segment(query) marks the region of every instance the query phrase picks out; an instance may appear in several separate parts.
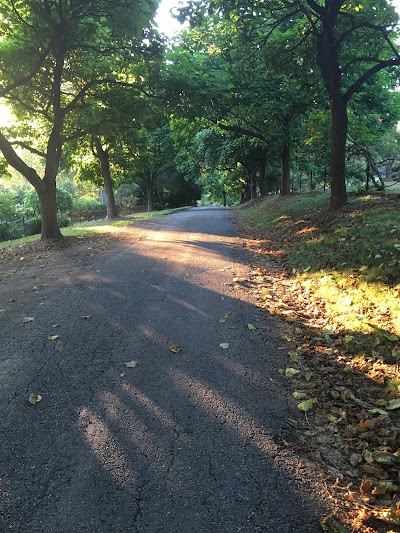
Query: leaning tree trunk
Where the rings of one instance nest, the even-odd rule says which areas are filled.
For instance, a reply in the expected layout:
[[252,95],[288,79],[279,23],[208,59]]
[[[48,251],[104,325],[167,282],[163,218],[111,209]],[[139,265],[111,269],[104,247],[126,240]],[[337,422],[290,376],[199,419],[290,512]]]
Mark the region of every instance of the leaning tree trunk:
[[346,144],[348,127],[347,106],[346,102],[341,94],[335,94],[331,99],[332,129],[331,162],[331,190],[330,207],[337,210],[347,204],[347,195],[345,179],[345,170]]
[[104,185],[104,190],[106,202],[107,214],[107,219],[112,220],[118,218],[118,211],[115,200],[111,175],[109,154],[108,150],[104,150],[101,141],[99,137],[95,137],[93,138],[96,150],[96,155],[100,162],[101,171],[103,179]]

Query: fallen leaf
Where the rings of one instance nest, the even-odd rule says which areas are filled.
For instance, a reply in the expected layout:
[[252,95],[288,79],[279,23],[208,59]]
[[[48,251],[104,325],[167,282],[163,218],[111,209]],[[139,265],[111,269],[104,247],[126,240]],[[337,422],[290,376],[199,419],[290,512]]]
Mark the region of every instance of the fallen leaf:
[[354,340],[354,336],[348,335],[346,335],[343,339],[344,344],[349,344]]
[[47,284],[41,284],[37,286],[34,286],[32,289],[32,291],[38,292],[37,291],[45,289],[51,286]]
[[301,411],[306,412],[312,408],[317,402],[317,400],[315,399],[308,399],[310,400],[306,400],[298,404],[298,406],[297,406]]
[[174,344],[169,346],[169,350],[173,353],[178,353],[182,351],[181,347],[178,345]]
[[289,357],[290,357],[290,361],[293,362],[297,363],[299,362],[301,358],[297,352],[292,351],[288,353]]
[[292,394],[294,399],[305,399],[307,398],[307,394],[303,392],[298,391],[294,391]]
[[130,368],[135,368],[137,366],[138,362],[133,360],[125,363],[125,367]]
[[400,338],[396,335],[388,333],[384,333],[383,336],[387,339],[392,342],[396,342],[396,341],[400,340]]
[[85,315],[80,317],[82,318],[80,319],[87,319],[85,320],[91,319],[91,315]]
[[355,467],[360,463],[362,462],[362,457],[360,454],[352,453],[349,459],[350,464],[354,467]]
[[22,320],[23,323],[29,323],[34,321],[35,319],[35,317],[24,317]]
[[257,330],[255,329],[257,328],[253,325],[249,323],[248,325],[247,323],[247,326],[248,330],[253,331]]
[[399,465],[400,463],[400,457],[392,453],[383,451],[378,451],[374,453],[373,454],[373,458],[374,462],[383,465],[390,466]]
[[295,376],[296,375],[300,374],[300,370],[293,368],[289,367],[285,369],[285,376],[290,378]]
[[399,409],[400,407],[400,398],[398,398],[390,400],[386,406],[387,411],[388,410],[392,410]]
[[347,531],[340,520],[335,516],[333,515],[329,515],[331,516],[326,516],[321,519],[320,524],[321,526],[323,531],[330,533],[347,533]]
[[374,415],[375,414],[384,415],[388,415],[388,414],[385,410],[377,408],[375,408],[370,410],[367,412]]
[[49,337],[48,335],[48,340],[55,340],[59,339],[59,335],[50,335]]
[[226,312],[219,320],[220,325],[221,324],[225,323],[228,319],[229,317],[229,313]]
[[363,479],[360,485],[360,492],[363,496],[364,495],[371,493],[373,484],[371,480],[367,478],[363,478]]
[[224,349],[228,349],[229,347],[229,343],[222,343],[221,342],[220,347]]
[[30,405],[35,405],[42,400],[42,396],[37,393],[33,392],[35,393],[31,393],[28,398],[28,403],[32,404]]

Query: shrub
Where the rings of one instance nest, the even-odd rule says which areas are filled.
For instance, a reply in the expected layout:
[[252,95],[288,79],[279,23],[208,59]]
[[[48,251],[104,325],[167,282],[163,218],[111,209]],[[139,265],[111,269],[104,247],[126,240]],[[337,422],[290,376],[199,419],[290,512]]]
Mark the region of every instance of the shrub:
[[2,190],[4,191],[0,191],[0,221],[4,221],[17,215],[17,211],[15,201],[14,194],[6,190]]
[[25,221],[24,226],[24,232],[26,236],[31,235],[35,235],[41,233],[41,217],[37,217],[32,219]]
[[126,184],[122,185],[116,190],[115,195],[116,202],[123,208],[131,208],[137,206],[138,204],[139,187],[135,184]]
[[87,197],[75,198],[74,197],[73,204],[73,212],[88,211],[98,210],[104,208],[103,204],[98,200],[85,196]]
[[68,216],[64,214],[61,214],[57,216],[58,224],[60,228],[65,227],[70,225],[71,221],[71,220]]
[[23,232],[22,223],[0,223],[0,241],[12,240],[20,238],[24,236]]

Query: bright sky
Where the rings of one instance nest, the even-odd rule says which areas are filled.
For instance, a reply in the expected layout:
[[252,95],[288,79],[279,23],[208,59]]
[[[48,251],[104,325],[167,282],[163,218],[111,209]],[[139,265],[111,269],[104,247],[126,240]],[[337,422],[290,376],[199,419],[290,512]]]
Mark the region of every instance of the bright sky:
[[155,20],[158,26],[159,31],[163,33],[169,37],[172,37],[181,30],[184,26],[180,24],[177,20],[171,17],[170,12],[171,8],[176,8],[186,3],[184,1],[174,0],[162,0],[158,9],[157,14]]
[[[163,33],[169,37],[172,37],[182,29],[183,27],[177,20],[172,18],[170,14],[170,10],[179,6],[186,3],[185,1],[175,0],[161,0],[161,2],[157,12],[157,15],[155,20],[158,25],[159,31]],[[396,7],[397,10],[400,14],[400,0],[392,0],[392,4]]]

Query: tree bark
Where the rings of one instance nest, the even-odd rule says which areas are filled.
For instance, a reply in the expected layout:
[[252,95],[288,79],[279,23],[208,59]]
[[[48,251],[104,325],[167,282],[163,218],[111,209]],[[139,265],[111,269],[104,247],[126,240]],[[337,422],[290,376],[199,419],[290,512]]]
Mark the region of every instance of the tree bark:
[[222,191],[223,202],[223,206],[226,207],[227,203],[227,195],[225,190]]
[[337,210],[347,204],[347,195],[345,179],[345,168],[346,144],[348,127],[347,104],[340,93],[334,95],[331,99],[332,129],[332,137],[331,158],[330,162],[331,166],[331,190],[330,207]]
[[49,139],[46,161],[45,177],[41,179],[36,170],[29,166],[20,158],[4,135],[0,131],[0,149],[8,163],[25,177],[30,184],[34,187],[38,195],[41,208],[42,223],[41,234],[41,239],[60,239],[62,235],[59,229],[57,218],[56,193],[56,178],[61,150],[55,138],[54,129]]
[[93,137],[93,141],[96,149],[95,153],[100,162],[101,172],[104,184],[104,189],[106,202],[107,214],[107,219],[112,220],[118,218],[118,210],[116,206],[110,167],[109,151],[103,148],[101,141],[99,137]]
[[268,186],[266,176],[266,158],[265,156],[260,160],[259,171],[259,176],[258,183],[260,192],[260,196],[263,197],[267,196],[268,192]]
[[36,188],[39,199],[42,219],[41,230],[41,237],[43,240],[48,239],[58,239],[62,238],[57,219],[56,192],[56,179],[41,182],[43,186]]
[[281,190],[280,192],[282,196],[290,194],[290,185],[291,181],[290,174],[290,141],[286,138],[282,145],[281,158]]
[[153,188],[151,183],[147,185],[147,199],[148,203],[147,210],[149,212],[154,211],[154,207]]

